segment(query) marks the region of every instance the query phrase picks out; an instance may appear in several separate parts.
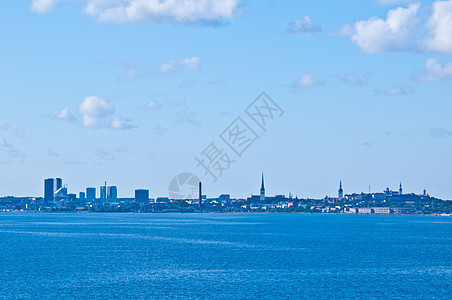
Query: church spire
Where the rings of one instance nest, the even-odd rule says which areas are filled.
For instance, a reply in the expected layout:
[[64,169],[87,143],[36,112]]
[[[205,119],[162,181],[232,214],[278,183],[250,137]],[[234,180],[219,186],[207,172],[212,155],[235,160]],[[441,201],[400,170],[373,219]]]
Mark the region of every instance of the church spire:
[[343,193],[342,182],[340,179],[340,186],[338,190],[338,196],[339,200],[342,200],[344,198]]
[[262,180],[260,192],[260,200],[263,201],[265,200],[265,193],[264,180],[264,176],[262,172]]
[[264,176],[262,172],[262,177],[261,190],[265,190],[264,185]]

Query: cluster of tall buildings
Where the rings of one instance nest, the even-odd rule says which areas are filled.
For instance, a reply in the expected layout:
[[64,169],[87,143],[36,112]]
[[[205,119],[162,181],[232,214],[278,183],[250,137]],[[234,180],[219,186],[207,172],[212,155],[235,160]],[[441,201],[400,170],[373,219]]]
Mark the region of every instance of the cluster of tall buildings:
[[[113,203],[118,201],[118,190],[117,186],[108,186],[107,183],[99,187],[99,194],[97,194],[97,189],[94,187],[87,187],[85,192],[80,192],[78,199],[76,194],[69,194],[67,185],[63,185],[63,182],[61,178],[48,178],[44,180],[44,200],[48,203],[58,201],[79,201],[84,202]],[[145,203],[149,201],[149,189],[137,189],[135,192],[135,201],[138,203]]]
[[47,202],[51,202],[59,199],[63,199],[68,197],[67,188],[67,186],[63,186],[63,182],[61,178],[49,178],[44,180],[44,200]]

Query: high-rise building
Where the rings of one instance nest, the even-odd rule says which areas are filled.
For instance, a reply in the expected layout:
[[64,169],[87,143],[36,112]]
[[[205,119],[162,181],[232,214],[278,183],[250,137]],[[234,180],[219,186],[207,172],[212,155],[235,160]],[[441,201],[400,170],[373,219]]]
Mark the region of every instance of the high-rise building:
[[106,183],[104,186],[100,186],[100,200],[103,202],[105,202],[107,198],[107,188]]
[[202,182],[199,182],[199,195],[198,206],[201,210],[202,206]]
[[262,179],[260,193],[260,201],[264,201],[265,199],[265,194],[264,179],[263,172],[262,175]]
[[84,202],[86,197],[84,196],[86,196],[85,192],[80,192],[79,195],[79,201],[83,201]]
[[343,193],[342,183],[340,180],[340,186],[338,192],[338,196],[339,200],[342,200],[344,198]]
[[135,202],[140,203],[145,203],[149,202],[149,190],[145,189],[139,189],[135,190]]
[[44,180],[44,200],[47,202],[54,201],[54,191],[55,193],[54,184],[54,180],[53,178],[49,178]]
[[62,183],[62,179],[60,178],[56,178],[55,181],[55,191],[57,191],[63,187]]
[[86,200],[88,201],[92,201],[96,199],[96,188],[92,187],[88,187],[87,189],[86,187]]
[[117,187],[115,186],[108,186],[107,189],[107,197],[108,201],[113,201],[117,200]]

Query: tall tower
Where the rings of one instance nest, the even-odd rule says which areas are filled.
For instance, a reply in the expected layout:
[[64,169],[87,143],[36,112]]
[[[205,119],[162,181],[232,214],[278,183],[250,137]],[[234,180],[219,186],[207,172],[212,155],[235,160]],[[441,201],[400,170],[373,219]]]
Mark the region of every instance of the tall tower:
[[343,192],[342,183],[340,180],[340,186],[338,192],[338,196],[339,200],[341,200],[345,197],[343,197]]
[[265,199],[265,194],[264,179],[263,172],[262,175],[262,180],[260,192],[260,201],[264,201]]
[[55,193],[54,186],[54,180],[53,178],[49,178],[44,180],[44,200],[47,202],[54,201],[54,191]]
[[202,182],[199,182],[199,195],[198,206],[200,210],[202,207]]
[[55,181],[56,186],[55,187],[55,191],[56,191],[63,187],[62,183],[62,179],[60,178],[56,178]]
[[402,185],[400,182],[399,189],[399,194],[402,195],[403,193]]

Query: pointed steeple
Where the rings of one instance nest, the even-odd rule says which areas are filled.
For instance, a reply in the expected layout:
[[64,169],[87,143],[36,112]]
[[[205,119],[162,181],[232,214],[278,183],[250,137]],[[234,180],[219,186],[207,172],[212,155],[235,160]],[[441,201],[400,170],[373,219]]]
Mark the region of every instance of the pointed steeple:
[[260,200],[263,201],[265,200],[265,194],[264,179],[263,172],[262,175],[262,180],[260,192]]
[[402,184],[400,181],[399,189],[399,193],[400,195],[403,194]]

